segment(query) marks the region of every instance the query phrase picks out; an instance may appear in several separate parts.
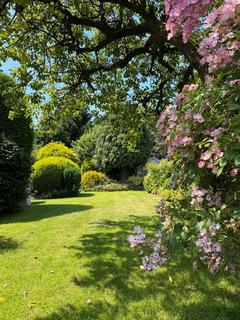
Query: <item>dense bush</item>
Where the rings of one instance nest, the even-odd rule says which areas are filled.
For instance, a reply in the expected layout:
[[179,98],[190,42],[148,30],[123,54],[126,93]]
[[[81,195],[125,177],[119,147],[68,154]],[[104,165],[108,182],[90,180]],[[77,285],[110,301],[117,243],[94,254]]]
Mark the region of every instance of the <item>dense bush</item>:
[[93,171],[94,170],[83,173],[81,180],[81,186],[83,190],[91,190],[95,189],[96,186],[104,184],[107,180],[107,178],[105,174],[101,172]]
[[[164,2],[167,19],[166,27],[170,38],[183,29],[183,38],[186,43],[192,31],[198,29],[200,41],[198,52],[201,58],[200,62],[205,69],[201,77],[202,83],[195,77],[195,83],[185,84],[175,102],[164,109],[161,114],[156,127],[159,131],[159,145],[163,154],[173,161],[175,169],[178,168],[181,183],[188,198],[185,203],[161,200],[156,208],[160,218],[160,230],[150,239],[143,234],[140,227],[136,227],[129,240],[132,247],[140,246],[148,249],[147,255],[143,252],[144,257],[142,261],[143,268],[148,271],[153,270],[166,263],[171,255],[169,251],[176,249],[176,245],[185,246],[192,257],[194,271],[202,265],[208,268],[211,273],[222,271],[230,272],[239,277],[240,273],[240,218],[239,214],[240,174],[240,148],[239,144],[240,130],[240,66],[239,62],[240,54],[240,41],[239,24],[240,2],[231,0],[217,1],[194,1],[196,6],[188,5],[179,6],[177,0],[169,0]],[[200,39],[202,30],[204,37]]]
[[70,167],[71,168],[68,168],[64,169],[63,174],[64,186],[66,191],[72,193],[76,193],[78,192],[80,187],[80,183],[81,177],[79,169]]
[[128,184],[120,183],[106,183],[108,184],[100,185],[96,186],[94,190],[97,191],[111,192],[116,191],[124,191],[129,190],[129,188]]
[[37,194],[37,195],[46,196],[56,195],[59,191],[59,194],[62,193],[70,194],[78,191],[79,184],[78,179],[80,182],[80,170],[77,164],[72,161],[72,160],[60,157],[55,157],[51,157],[43,158],[35,163],[33,167],[32,179],[32,183],[33,189]]
[[139,128],[130,130],[128,126],[121,123],[117,126],[115,117],[114,118],[106,119],[99,124],[94,126],[91,130],[85,133],[78,141],[73,144],[73,148],[78,155],[81,165],[86,160],[89,167],[97,170],[106,172],[109,175],[117,179],[126,180],[130,173],[135,173],[137,167],[146,163],[152,147],[152,137],[149,131],[145,128]]
[[39,149],[38,154],[37,152],[36,160],[40,160],[47,157],[61,157],[69,159],[73,161],[73,162],[77,162],[78,160],[78,158],[76,154],[72,150],[67,147],[62,143],[54,142],[52,142]]
[[128,179],[128,183],[130,186],[130,187],[134,188],[139,189],[143,187],[143,183],[144,177],[136,176],[130,176]]
[[107,121],[103,122],[96,138],[96,145],[93,158],[95,167],[109,174],[113,171],[119,170],[121,180],[128,178],[129,172],[135,171],[138,166],[145,164],[149,156],[152,146],[151,136],[149,132],[146,128],[140,128],[131,130],[126,126],[121,126],[117,127],[115,123],[117,121],[114,117]]
[[[15,91],[15,83],[11,78],[3,74],[0,74],[0,196],[0,212],[5,214],[16,211],[20,206],[21,202],[25,201],[26,194],[26,190],[28,186],[31,169],[31,161],[30,156],[32,148],[33,138],[33,131],[31,128],[31,119],[25,117],[25,110],[26,108],[24,95]],[[11,120],[9,116],[15,107],[19,107],[19,110]]]
[[159,193],[159,189],[162,188],[170,188],[171,179],[173,172],[173,164],[172,162],[165,159],[162,159],[159,164],[153,163],[149,163],[147,164],[147,168],[148,172],[144,179],[144,190],[150,193]]
[[86,160],[90,167],[91,165],[92,167],[92,163],[91,159],[93,158],[96,145],[96,138],[98,134],[99,127],[96,124],[95,126],[81,136],[80,139],[73,143],[72,145],[75,152],[78,156],[79,162],[81,164]]
[[22,149],[14,142],[7,139],[3,136],[0,136],[0,195],[1,193],[0,202],[0,214],[5,214],[14,212],[18,210],[21,203],[27,196],[26,187],[28,183],[28,178],[30,170],[30,161],[29,157],[26,157]]
[[90,160],[86,158],[86,160],[85,158],[81,164],[80,169],[81,174],[85,173],[86,172],[91,170],[92,168],[91,162]]

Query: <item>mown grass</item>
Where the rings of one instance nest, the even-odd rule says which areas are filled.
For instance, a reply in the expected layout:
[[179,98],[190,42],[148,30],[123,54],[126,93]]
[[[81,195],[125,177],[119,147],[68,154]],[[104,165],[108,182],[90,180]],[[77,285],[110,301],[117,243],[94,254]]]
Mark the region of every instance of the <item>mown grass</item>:
[[150,274],[145,273],[139,268],[140,258],[137,252],[129,248],[126,239],[136,224],[143,226],[146,231],[153,229],[157,218],[153,208],[158,198],[142,192],[130,192],[96,193],[86,193],[77,198],[35,201],[31,207],[16,215],[1,219],[0,232],[0,303],[0,320],[86,320],[139,319],[150,320],[154,319],[165,320],[240,320],[240,281],[234,278],[221,275],[215,276],[203,271],[194,273],[186,255],[173,259],[170,265]]

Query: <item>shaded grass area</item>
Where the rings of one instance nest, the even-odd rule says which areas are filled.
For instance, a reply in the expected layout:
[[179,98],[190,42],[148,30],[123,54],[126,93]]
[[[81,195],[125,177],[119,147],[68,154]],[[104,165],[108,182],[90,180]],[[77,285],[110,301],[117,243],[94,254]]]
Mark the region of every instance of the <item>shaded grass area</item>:
[[0,271],[1,275],[0,296],[6,299],[6,303],[0,304],[0,319],[69,320],[86,319],[141,319],[178,320],[182,319],[211,320],[240,320],[240,301],[239,280],[221,275],[215,276],[203,271],[193,273],[187,253],[183,253],[176,258],[166,267],[149,274],[145,273],[139,268],[140,260],[139,254],[129,248],[126,240],[135,225],[142,225],[145,231],[153,231],[157,218],[153,207],[158,198],[142,192],[131,192],[98,193],[78,198],[38,201],[23,213],[7,218],[1,219],[0,232],[3,238],[3,251],[0,244]]

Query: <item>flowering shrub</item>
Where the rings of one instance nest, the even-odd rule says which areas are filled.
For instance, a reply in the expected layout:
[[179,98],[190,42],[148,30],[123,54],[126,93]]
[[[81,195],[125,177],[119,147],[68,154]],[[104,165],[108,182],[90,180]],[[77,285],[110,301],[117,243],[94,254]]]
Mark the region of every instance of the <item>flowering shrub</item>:
[[183,29],[183,38],[184,42],[187,42],[188,38],[196,26],[200,24],[200,19],[208,10],[209,5],[214,1],[212,0],[181,0],[183,1],[175,0],[165,0],[165,11],[168,17],[168,22],[167,20],[166,28],[169,32],[168,39],[172,38],[176,33]]
[[[131,248],[140,247],[141,249],[140,254],[141,253],[143,255],[142,259],[142,263],[141,268],[147,271],[150,271],[155,269],[164,264],[168,261],[168,252],[167,248],[164,244],[164,242],[162,238],[162,234],[161,232],[155,233],[154,237],[150,238],[151,237],[147,238],[145,233],[144,234],[139,226],[138,226],[134,228],[134,234],[129,236],[128,239]],[[143,256],[144,252],[142,249],[148,250],[150,254],[146,255],[144,255]]]
[[[181,173],[181,186],[190,197],[183,199],[162,199],[156,207],[161,223],[161,239],[170,252],[172,242],[180,242],[195,251],[197,255],[193,267],[200,265],[197,261],[206,266],[212,273],[222,269],[236,273],[240,257],[240,222],[238,207],[240,188],[239,168],[240,162],[240,95],[240,68],[239,64],[240,50],[240,0],[226,0],[220,3],[206,0],[184,0],[180,1],[172,0],[165,0],[165,10],[168,18],[166,27],[169,32],[169,38],[176,36],[182,30],[183,38],[186,43],[193,30],[205,20],[205,27],[206,36],[200,43],[199,52],[202,56],[201,64],[208,64],[208,75],[205,83],[201,84],[198,80],[196,84],[185,85],[182,91],[177,97],[175,103],[166,107],[160,116],[156,126],[160,133],[159,144],[163,153]],[[160,265],[159,258],[154,255],[152,266],[144,269],[151,270]],[[130,242],[138,241],[141,234],[135,231],[135,237],[130,238]],[[210,12],[210,3],[219,5]],[[161,256],[161,245],[154,254]],[[153,260],[150,254],[146,259],[146,263]],[[141,247],[147,241],[141,237]]]

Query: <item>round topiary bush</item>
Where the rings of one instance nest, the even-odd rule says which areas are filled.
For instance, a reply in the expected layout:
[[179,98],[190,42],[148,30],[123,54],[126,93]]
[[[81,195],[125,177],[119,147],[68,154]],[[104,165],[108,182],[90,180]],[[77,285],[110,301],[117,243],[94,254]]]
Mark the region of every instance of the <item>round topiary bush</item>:
[[47,157],[61,157],[66,158],[73,161],[77,163],[78,162],[78,158],[74,151],[65,146],[63,143],[53,142],[50,143],[39,149],[39,150],[37,153],[36,159],[37,161]]
[[34,192],[38,195],[45,196],[51,196],[59,194],[68,194],[72,192],[77,192],[79,188],[80,180],[80,169],[78,165],[70,159],[59,157],[49,156],[51,157],[44,158],[36,162],[33,167],[32,180],[32,184]]
[[107,178],[105,174],[101,172],[93,171],[88,171],[84,173],[83,174],[81,180],[81,186],[83,190],[93,190],[96,186],[104,184],[105,181],[106,183]]

